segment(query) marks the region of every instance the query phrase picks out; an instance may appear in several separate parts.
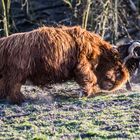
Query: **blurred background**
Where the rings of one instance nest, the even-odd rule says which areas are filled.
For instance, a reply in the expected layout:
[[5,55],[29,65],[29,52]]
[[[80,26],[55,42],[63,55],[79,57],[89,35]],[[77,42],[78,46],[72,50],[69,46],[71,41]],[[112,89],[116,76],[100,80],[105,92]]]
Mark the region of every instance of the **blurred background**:
[[140,0],[0,0],[0,37],[9,35],[16,32],[22,32],[29,31],[36,28],[44,25],[51,26],[67,25],[70,26],[75,25],[79,25],[91,31],[93,31],[101,35],[104,39],[109,41],[114,44],[119,44],[133,40],[140,40]]

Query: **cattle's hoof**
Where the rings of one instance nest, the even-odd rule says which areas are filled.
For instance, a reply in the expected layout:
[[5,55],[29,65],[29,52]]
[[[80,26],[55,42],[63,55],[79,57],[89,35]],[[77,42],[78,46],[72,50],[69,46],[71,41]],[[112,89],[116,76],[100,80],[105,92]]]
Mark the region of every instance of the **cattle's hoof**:
[[15,95],[17,96],[12,96],[12,95],[7,97],[8,102],[11,104],[15,104],[20,105],[25,101],[25,97],[22,93],[18,93],[18,94]]
[[95,97],[95,93],[91,94],[90,94],[86,97],[89,98]]
[[81,91],[80,90],[79,97],[80,98],[82,98],[87,96],[87,94],[85,92]]
[[0,94],[0,100],[6,99],[6,95],[1,93]]
[[126,89],[130,91],[132,91],[132,88],[130,83],[129,80],[126,84]]

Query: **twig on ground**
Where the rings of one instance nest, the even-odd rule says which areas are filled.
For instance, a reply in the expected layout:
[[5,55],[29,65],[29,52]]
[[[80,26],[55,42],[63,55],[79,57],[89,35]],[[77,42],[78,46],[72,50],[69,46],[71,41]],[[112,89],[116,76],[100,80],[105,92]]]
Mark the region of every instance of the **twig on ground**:
[[9,119],[18,117],[27,116],[31,114],[32,113],[26,113],[22,114],[10,115],[12,116],[1,117],[4,118]]

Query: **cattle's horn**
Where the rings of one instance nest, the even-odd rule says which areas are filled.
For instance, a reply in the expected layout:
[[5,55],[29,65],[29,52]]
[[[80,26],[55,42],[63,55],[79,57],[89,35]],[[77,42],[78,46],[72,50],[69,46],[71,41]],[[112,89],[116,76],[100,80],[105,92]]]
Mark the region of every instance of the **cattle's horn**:
[[134,54],[134,49],[138,47],[140,47],[140,43],[139,42],[135,42],[129,47],[128,51],[129,55],[128,56],[124,58],[124,64],[131,58],[140,58],[140,56],[138,56],[135,52]]

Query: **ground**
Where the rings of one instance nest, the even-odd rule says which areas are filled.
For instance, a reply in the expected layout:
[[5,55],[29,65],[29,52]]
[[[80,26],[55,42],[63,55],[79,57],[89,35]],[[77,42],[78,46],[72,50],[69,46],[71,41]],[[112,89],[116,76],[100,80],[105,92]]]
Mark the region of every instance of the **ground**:
[[[13,105],[8,104],[6,101],[0,101],[0,140],[64,140],[89,140],[96,139],[94,140],[111,139],[140,139],[140,92],[138,89],[139,85],[133,85],[133,91],[129,92],[124,89],[118,91],[113,94],[105,94],[99,95],[93,98],[75,98],[75,95],[81,93],[77,84],[73,82],[66,82],[68,83],[48,86],[48,87],[43,89],[35,86],[27,85],[22,87],[22,92],[26,95],[27,99],[21,106]],[[61,94],[69,96],[55,96]],[[72,96],[73,98],[69,97]]]

